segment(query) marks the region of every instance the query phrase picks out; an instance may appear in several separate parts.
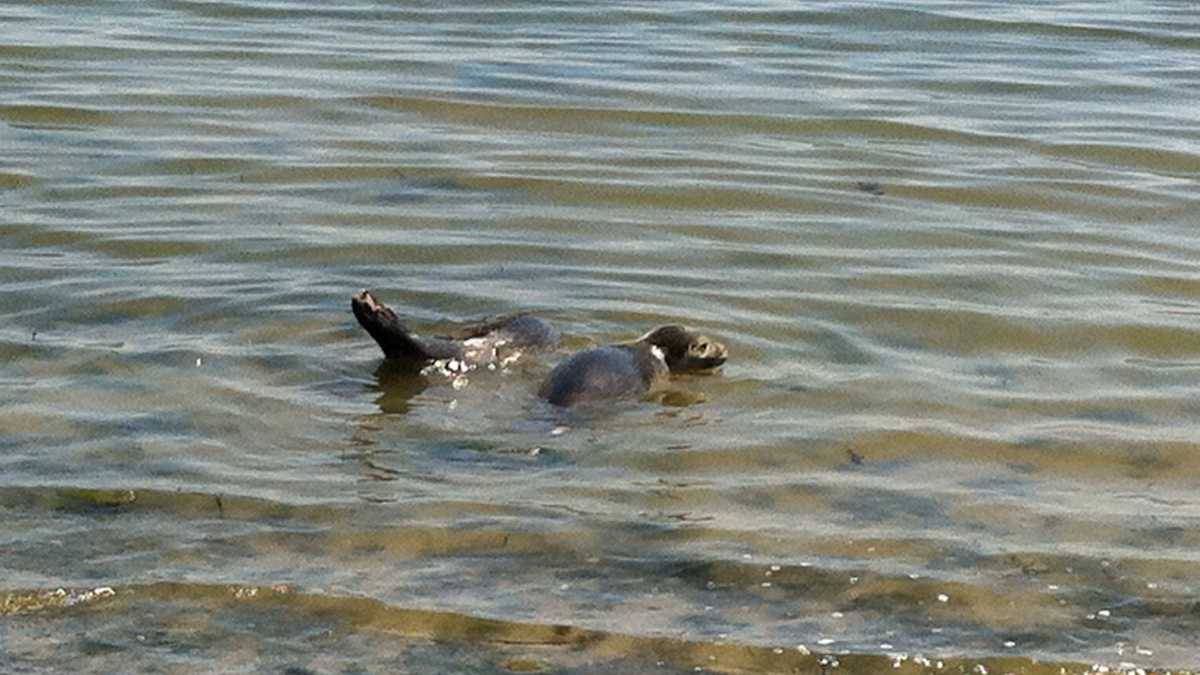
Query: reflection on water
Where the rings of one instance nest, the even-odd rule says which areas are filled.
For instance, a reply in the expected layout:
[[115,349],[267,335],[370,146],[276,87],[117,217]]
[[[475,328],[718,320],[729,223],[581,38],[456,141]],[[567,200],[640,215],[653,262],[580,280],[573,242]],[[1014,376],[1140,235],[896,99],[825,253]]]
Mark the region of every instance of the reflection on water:
[[[328,8],[288,2],[9,3],[0,12],[0,261],[0,670],[286,669],[290,672],[475,671],[693,672],[1044,672],[1197,668],[1200,500],[1196,500],[1200,290],[1195,221],[1200,144],[1194,109],[1200,22],[1189,6],[946,5],[748,4],[579,5],[512,2],[439,8],[358,0]],[[427,332],[480,316],[532,309],[564,332],[564,348],[505,371],[473,373],[466,385],[392,369],[345,309],[348,294],[372,287],[407,321]],[[717,375],[678,378],[664,399],[565,414],[536,399],[537,384],[566,352],[635,337],[662,323],[688,323],[728,345],[732,358]]]
[[372,387],[378,394],[375,403],[384,414],[403,414],[409,411],[411,400],[429,388],[429,377],[413,371],[389,361],[382,360],[375,371],[376,382]]

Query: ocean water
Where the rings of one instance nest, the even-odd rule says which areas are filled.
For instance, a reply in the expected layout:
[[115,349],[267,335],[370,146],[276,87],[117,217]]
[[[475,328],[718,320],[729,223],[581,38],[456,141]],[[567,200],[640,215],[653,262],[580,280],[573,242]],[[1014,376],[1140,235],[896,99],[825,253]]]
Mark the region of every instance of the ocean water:
[[[1068,673],[1200,669],[1200,10],[1186,2],[499,2],[101,1],[0,3],[0,670],[7,672],[459,672]],[[660,323],[688,323],[727,344],[731,359],[717,374],[676,378],[667,397],[565,414],[533,394],[550,367],[576,348],[631,339]],[[564,332],[563,348],[459,383],[390,369],[348,311],[350,294],[368,287],[424,334],[504,311],[533,310]]]

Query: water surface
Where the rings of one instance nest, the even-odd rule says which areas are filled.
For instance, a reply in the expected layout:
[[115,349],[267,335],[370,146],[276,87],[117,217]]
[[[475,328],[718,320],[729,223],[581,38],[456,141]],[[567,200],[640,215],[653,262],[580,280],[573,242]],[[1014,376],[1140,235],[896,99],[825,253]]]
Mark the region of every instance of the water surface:
[[[0,594],[0,670],[194,670],[318,672],[692,672],[893,672],[1037,672],[1198,668],[1200,572],[1200,239],[1196,235],[1200,157],[1200,16],[1189,3],[573,3],[228,2],[6,3],[0,6]],[[541,377],[572,348],[632,338],[662,322],[686,322],[726,342],[732,358],[719,374],[675,381],[693,405],[640,402],[563,418],[532,396]],[[535,310],[565,332],[564,348],[501,372],[474,373],[466,387],[396,374],[349,314],[349,295],[367,286],[425,333],[502,311]]]

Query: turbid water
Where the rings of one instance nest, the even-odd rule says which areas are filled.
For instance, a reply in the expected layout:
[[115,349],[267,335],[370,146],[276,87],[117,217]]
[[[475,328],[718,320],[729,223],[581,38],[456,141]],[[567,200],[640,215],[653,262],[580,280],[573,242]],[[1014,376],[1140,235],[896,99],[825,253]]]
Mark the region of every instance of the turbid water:
[[[1041,673],[1200,669],[1200,19],[1193,3],[765,2],[439,3],[149,0],[145,2],[4,2],[0,11],[0,672],[12,672],[863,672]],[[629,338],[668,321],[690,324],[727,344],[731,359],[718,374],[675,380],[676,396],[565,414],[535,399],[538,382],[567,352]],[[564,332],[563,348],[454,384],[391,370],[349,312],[349,296],[365,286],[428,334],[486,315],[532,309]]]

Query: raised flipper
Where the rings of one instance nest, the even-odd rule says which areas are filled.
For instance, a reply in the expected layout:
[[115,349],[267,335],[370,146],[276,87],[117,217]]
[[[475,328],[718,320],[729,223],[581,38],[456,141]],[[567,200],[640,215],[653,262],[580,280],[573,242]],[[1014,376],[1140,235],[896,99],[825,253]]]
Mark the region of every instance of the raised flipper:
[[507,364],[525,352],[550,349],[558,345],[560,334],[544,320],[526,313],[497,317],[463,327],[451,335],[444,337],[421,337],[404,325],[393,310],[379,301],[366,289],[352,297],[352,310],[360,325],[372,336],[388,360],[418,370],[438,361],[456,362],[463,370],[495,362]]

